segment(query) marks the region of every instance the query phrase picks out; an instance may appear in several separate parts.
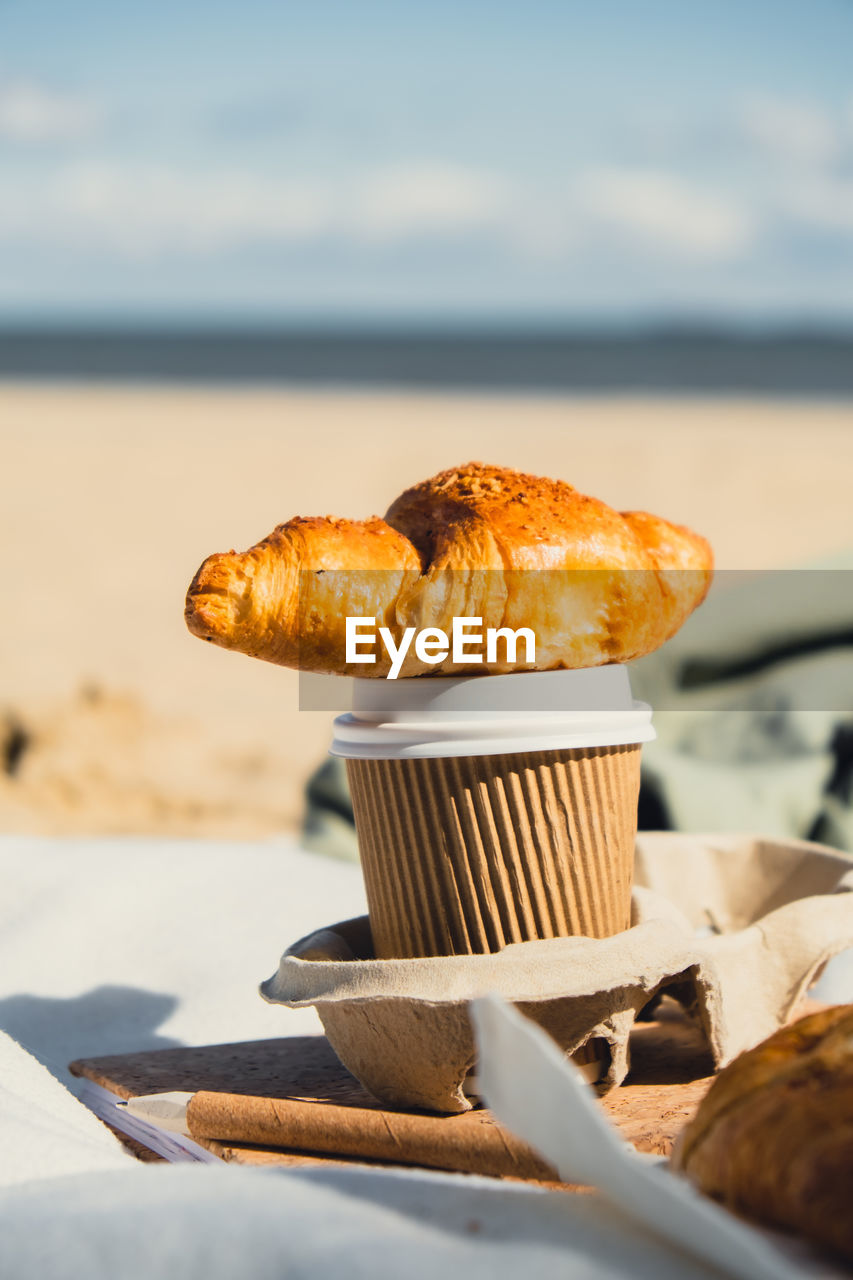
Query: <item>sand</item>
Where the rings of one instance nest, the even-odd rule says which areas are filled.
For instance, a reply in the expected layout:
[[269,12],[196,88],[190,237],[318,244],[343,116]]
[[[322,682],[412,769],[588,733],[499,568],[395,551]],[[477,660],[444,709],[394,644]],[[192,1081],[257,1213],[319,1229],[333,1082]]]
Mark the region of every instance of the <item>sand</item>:
[[0,570],[4,601],[0,643],[0,820],[0,829],[54,832],[154,832],[244,837],[290,831],[300,822],[304,781],[324,755],[330,736],[330,714],[298,712],[295,674],[200,643],[184,630],[184,590],[199,563],[211,551],[248,546],[292,514],[380,514],[402,487],[443,467],[476,458],[563,478],[620,508],[645,508],[695,527],[711,539],[721,567],[751,569],[797,565],[842,549],[853,541],[850,494],[853,477],[853,403],[436,395],[207,388],[2,385],[0,389]]

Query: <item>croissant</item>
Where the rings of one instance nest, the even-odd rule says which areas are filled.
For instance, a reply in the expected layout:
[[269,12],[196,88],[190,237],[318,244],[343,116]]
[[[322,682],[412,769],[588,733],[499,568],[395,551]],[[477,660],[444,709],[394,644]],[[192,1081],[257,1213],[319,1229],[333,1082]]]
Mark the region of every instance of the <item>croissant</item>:
[[427,664],[409,649],[399,675],[478,673],[534,669],[577,668],[624,662],[654,650],[672,635],[707,594],[713,569],[710,544],[688,529],[643,512],[619,512],[563,483],[473,462],[414,485],[393,502],[384,519],[293,518],[244,553],[212,554],[200,567],[188,590],[185,615],[190,632],[213,643],[279,664],[322,673],[385,676],[391,660],[379,647],[373,664],[346,662],[346,617],[372,618],[398,640],[406,629],[438,628],[449,634],[454,617],[481,618],[483,629],[530,629],[535,637],[535,659],[524,646],[498,648],[484,668],[455,662],[453,653]]
[[780,1030],[755,1048],[743,1054],[720,1073],[673,1150],[672,1161],[706,1193],[723,1201],[729,1208],[768,1224],[793,1229],[853,1259],[853,1008],[849,1005],[822,1010]]

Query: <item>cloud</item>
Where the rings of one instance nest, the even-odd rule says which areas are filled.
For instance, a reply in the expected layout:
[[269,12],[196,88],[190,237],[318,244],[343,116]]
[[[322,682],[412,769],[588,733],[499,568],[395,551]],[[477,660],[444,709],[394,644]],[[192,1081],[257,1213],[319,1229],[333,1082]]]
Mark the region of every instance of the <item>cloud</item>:
[[[324,135],[329,121],[301,114],[285,97],[271,99],[258,118],[238,112],[215,121],[201,111],[166,131],[163,116],[149,117],[138,103],[104,127],[97,108],[81,98],[29,84],[0,82],[0,140],[20,144],[3,148],[0,243],[3,260],[2,302],[16,286],[23,297],[49,276],[84,298],[99,279],[115,290],[172,290],[176,297],[217,289],[252,298],[292,287],[311,301],[345,296],[402,300],[406,306],[450,298],[552,298],[564,305],[709,305],[732,309],[812,302],[848,312],[853,251],[853,109],[757,94],[730,98],[726,108],[655,120],[641,104],[619,130],[590,118],[581,134],[555,130],[519,152],[508,142],[494,165],[463,130],[448,148],[382,161],[388,150],[353,127],[350,149]],[[263,125],[267,130],[255,146],[220,145],[228,128],[253,139]],[[80,149],[36,146],[94,137],[98,145]]]
[[853,105],[845,112],[828,112],[813,102],[786,100],[754,96],[745,103],[739,117],[743,136],[779,163],[769,172],[765,169],[756,188],[756,194],[766,210],[768,223],[773,227],[803,229],[846,236],[853,235],[853,180],[850,175],[853,164]]
[[494,173],[435,163],[362,172],[348,178],[321,178],[240,170],[192,171],[120,161],[66,165],[9,188],[0,207],[0,237],[8,241],[45,242],[131,257],[212,256],[244,247],[329,242],[376,250],[406,243],[490,241],[521,261],[560,262],[591,249],[598,252],[612,245],[636,254],[713,263],[738,257],[749,244],[755,230],[749,208],[722,192],[699,187],[672,173],[635,169],[595,169],[543,185],[521,184]]
[[622,236],[638,240],[661,252],[711,260],[731,258],[747,248],[754,231],[752,217],[744,204],[725,194],[704,189],[668,172],[633,169],[604,169],[585,173],[576,185],[577,207],[593,224]]
[[12,81],[0,84],[0,140],[20,144],[39,144],[74,141],[92,135],[99,123],[99,114],[92,103],[83,98],[53,90],[29,81]]
[[424,166],[397,169],[371,176],[358,192],[352,209],[353,225],[371,239],[394,240],[427,234],[460,233],[497,226],[506,219],[508,207],[507,184],[496,176],[453,166]]
[[824,166],[838,160],[844,145],[844,132],[828,113],[814,103],[754,95],[746,100],[739,111],[739,125],[743,136],[766,152],[783,161],[807,165]]
[[411,167],[366,173],[351,179],[324,180],[228,170],[194,173],[165,167],[114,162],[68,166],[42,180],[37,188],[11,190],[0,208],[0,234],[7,239],[63,239],[67,244],[104,246],[135,257],[171,253],[209,254],[253,243],[300,243],[331,237],[350,243],[388,244],[415,239],[460,236],[499,225],[503,212],[502,186],[497,180],[465,170],[438,166]]
[[289,241],[317,237],[331,230],[335,205],[323,184],[233,171],[200,174],[152,165],[96,164],[70,167],[56,177],[47,194],[47,212],[54,222],[57,215],[65,221],[65,234],[78,243],[100,243],[131,256],[156,256],[165,253],[211,254],[248,241]]

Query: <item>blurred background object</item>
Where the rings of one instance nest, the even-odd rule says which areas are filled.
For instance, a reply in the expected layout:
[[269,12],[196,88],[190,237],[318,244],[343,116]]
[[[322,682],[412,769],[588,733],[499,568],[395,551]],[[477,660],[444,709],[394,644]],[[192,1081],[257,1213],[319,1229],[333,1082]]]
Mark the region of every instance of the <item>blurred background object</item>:
[[[249,545],[293,513],[379,514],[406,485],[471,457],[563,478],[619,508],[647,508],[704,532],[727,570],[810,565],[853,544],[853,107],[849,71],[853,8],[836,0],[722,2],[706,10],[662,2],[449,5],[202,3],[127,5],[0,2],[0,556],[6,625],[0,631],[0,829],[256,834],[293,830],[303,818],[305,783],[329,742],[329,716],[298,711],[293,674],[197,644],[182,628],[183,594],[199,562],[211,551]],[[803,738],[820,758],[795,822],[841,843],[845,825],[814,826],[833,785],[837,722],[850,710],[840,689],[837,714]],[[727,793],[713,815],[723,828],[766,812]],[[665,780],[646,814],[658,823],[687,821]],[[326,772],[313,790],[346,827],[346,802]]]

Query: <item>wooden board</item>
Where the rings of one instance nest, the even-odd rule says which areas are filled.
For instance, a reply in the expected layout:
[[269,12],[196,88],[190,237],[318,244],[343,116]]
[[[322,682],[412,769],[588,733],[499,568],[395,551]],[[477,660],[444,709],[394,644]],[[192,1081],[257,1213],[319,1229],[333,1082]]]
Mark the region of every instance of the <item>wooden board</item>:
[[[195,1139],[224,1160],[248,1164],[298,1164],[337,1161],[395,1163],[553,1182],[556,1173],[525,1145],[501,1129],[484,1108],[453,1117],[385,1110],[343,1067],[323,1036],[304,1036],[194,1048],[183,1047],[82,1060],[71,1064],[71,1070],[123,1098],[175,1090],[232,1095],[229,1116],[238,1131],[225,1142],[207,1138]],[[601,1106],[622,1135],[641,1151],[665,1154],[709,1087],[713,1067],[702,1036],[692,1022],[666,1008],[657,1022],[637,1025],[631,1038],[632,1070],[625,1084],[601,1098]],[[248,1121],[260,1111],[271,1112],[284,1142],[238,1141],[239,1133],[258,1134]],[[300,1123],[287,1124],[307,1114],[314,1137],[294,1143],[292,1130],[300,1130]],[[245,1110],[246,1128],[240,1131],[240,1109]]]

